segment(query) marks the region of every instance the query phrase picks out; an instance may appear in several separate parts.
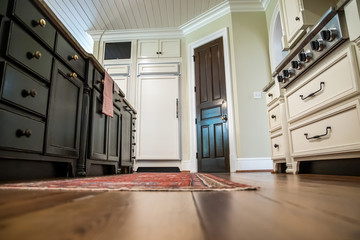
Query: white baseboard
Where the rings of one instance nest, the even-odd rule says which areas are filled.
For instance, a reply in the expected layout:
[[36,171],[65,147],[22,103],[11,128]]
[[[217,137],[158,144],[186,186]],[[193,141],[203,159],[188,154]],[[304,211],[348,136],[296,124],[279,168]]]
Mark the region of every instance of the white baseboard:
[[181,165],[181,169],[179,170],[184,171],[191,171],[191,164],[190,160],[182,160]]
[[236,162],[236,171],[253,170],[269,170],[273,169],[273,163],[270,157],[266,157],[268,158],[238,158]]

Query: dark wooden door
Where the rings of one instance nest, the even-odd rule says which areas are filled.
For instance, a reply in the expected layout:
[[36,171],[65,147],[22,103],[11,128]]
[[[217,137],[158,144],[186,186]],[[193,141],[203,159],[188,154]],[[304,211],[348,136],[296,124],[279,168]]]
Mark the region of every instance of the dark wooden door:
[[76,158],[79,157],[80,131],[83,89],[83,82],[77,78],[69,77],[70,70],[66,67],[58,62],[55,63],[54,72],[51,84],[51,89],[48,114],[47,125],[46,150],[46,154],[59,155],[65,157],[72,157]]
[[229,148],[227,114],[227,106],[225,80],[223,48],[222,37],[199,47],[194,50],[195,62],[196,94],[197,130],[198,172],[229,172]]

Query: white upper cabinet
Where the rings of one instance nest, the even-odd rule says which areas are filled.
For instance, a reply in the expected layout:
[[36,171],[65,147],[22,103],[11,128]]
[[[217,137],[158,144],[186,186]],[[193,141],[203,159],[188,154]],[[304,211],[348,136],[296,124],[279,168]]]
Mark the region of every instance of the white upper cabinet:
[[295,45],[306,32],[306,28],[310,26],[315,25],[326,12],[330,7],[336,4],[336,0],[280,0],[281,19],[283,27],[283,35],[282,42],[284,50],[291,48]]
[[138,43],[138,58],[169,58],[180,57],[180,39],[165,39],[163,40],[139,40]]

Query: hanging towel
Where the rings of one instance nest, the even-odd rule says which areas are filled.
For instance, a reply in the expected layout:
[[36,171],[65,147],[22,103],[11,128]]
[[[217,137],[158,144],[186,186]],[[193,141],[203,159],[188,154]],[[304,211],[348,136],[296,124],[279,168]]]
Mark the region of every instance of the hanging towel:
[[113,117],[113,81],[110,75],[105,71],[104,87],[103,94],[103,105],[102,112],[106,115]]

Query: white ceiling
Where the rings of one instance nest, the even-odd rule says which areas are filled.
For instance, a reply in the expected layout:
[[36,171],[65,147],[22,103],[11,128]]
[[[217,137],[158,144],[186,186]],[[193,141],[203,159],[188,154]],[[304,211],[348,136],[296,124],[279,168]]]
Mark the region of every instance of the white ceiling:
[[74,36],[87,52],[92,52],[93,44],[92,38],[86,32],[93,31],[116,30],[152,29],[169,28],[179,28],[193,19],[210,11],[222,4],[230,2],[237,5],[237,11],[265,10],[268,0],[44,0],[50,8]]

